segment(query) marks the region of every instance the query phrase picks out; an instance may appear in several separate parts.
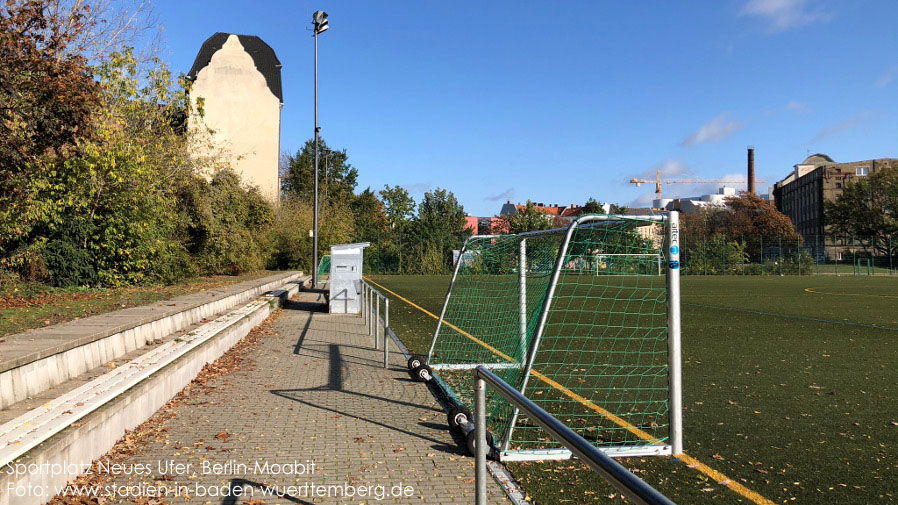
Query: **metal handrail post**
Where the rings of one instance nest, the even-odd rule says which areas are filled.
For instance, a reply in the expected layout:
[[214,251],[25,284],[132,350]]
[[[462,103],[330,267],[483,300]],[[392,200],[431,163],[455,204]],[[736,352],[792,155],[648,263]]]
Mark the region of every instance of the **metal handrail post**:
[[384,344],[384,368],[388,368],[389,360],[389,340],[388,338],[390,326],[389,325],[389,315],[390,299],[385,297],[385,303]]
[[525,359],[527,351],[526,344],[527,331],[528,327],[527,314],[527,289],[526,285],[527,263],[527,239],[525,238],[520,240],[519,253],[519,312],[520,340],[519,349],[521,363]]
[[474,415],[476,440],[475,445],[475,499],[476,505],[486,505],[486,459],[487,449],[486,432],[487,430],[486,419],[485,395],[486,383],[475,370],[475,411]]
[[380,294],[378,293],[376,297],[375,320],[374,324],[375,324],[374,340],[375,342],[375,350],[379,349],[380,341],[380,326],[379,322],[380,318]]

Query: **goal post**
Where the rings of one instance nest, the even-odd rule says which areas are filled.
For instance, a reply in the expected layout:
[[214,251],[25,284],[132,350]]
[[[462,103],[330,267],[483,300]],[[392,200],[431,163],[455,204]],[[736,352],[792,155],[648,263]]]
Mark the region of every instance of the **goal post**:
[[[467,239],[457,260],[426,361],[435,372],[434,378],[451,402],[471,406],[470,369],[482,364],[607,453],[617,456],[682,453],[679,326],[679,225],[676,211],[663,216],[583,215],[565,228],[511,235],[480,235]],[[488,426],[498,437],[502,459],[540,459],[569,457],[570,453],[553,444],[537,427],[498,397],[488,401]]]

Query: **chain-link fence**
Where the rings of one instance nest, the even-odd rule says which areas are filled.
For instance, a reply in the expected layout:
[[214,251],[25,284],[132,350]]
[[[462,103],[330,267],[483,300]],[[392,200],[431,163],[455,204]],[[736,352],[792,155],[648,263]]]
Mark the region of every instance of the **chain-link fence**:
[[883,236],[871,237],[835,237],[822,235],[806,237],[746,236],[733,239],[721,234],[699,237],[684,237],[682,259],[683,273],[689,275],[892,275],[898,275],[898,237]]

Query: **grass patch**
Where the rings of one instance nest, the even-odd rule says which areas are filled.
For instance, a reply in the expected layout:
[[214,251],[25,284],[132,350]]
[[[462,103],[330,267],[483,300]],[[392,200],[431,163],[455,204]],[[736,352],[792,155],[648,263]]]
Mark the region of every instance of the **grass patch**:
[[221,287],[274,274],[275,272],[262,270],[235,276],[210,276],[187,279],[175,285],[130,287],[113,289],[55,288],[35,283],[6,283],[0,286],[0,337],[36,328],[130,307],[143,305],[178,296]]
[[[811,504],[897,502],[894,482],[898,481],[898,411],[891,407],[898,397],[894,368],[898,358],[898,331],[782,317],[777,314],[898,327],[898,281],[883,277],[687,277],[682,278],[685,452],[748,488],[777,503],[794,501]],[[577,461],[509,464],[510,468],[537,504],[585,503],[600,502],[616,492]],[[641,477],[679,503],[736,502],[749,503],[746,499],[683,464],[665,457],[621,460]],[[373,280],[438,315],[448,286],[448,277],[374,276]],[[392,303],[391,326],[413,352],[426,353],[437,321],[402,302]],[[716,309],[707,306],[753,310],[767,315]]]

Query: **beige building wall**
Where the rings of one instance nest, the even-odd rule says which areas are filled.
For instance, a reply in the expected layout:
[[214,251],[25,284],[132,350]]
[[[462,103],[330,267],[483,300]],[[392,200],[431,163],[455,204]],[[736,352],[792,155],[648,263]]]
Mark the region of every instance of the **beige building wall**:
[[213,131],[212,139],[215,145],[229,154],[234,168],[247,184],[258,186],[265,197],[276,204],[279,198],[279,175],[278,170],[280,143],[280,114],[282,105],[280,99],[272,93],[263,74],[258,71],[251,55],[245,51],[237,35],[231,34],[220,50],[214,53],[208,65],[197,73],[191,92],[191,99],[195,108],[197,99],[203,98],[204,118],[199,118],[195,112],[191,119],[191,127],[202,127],[202,122]]

